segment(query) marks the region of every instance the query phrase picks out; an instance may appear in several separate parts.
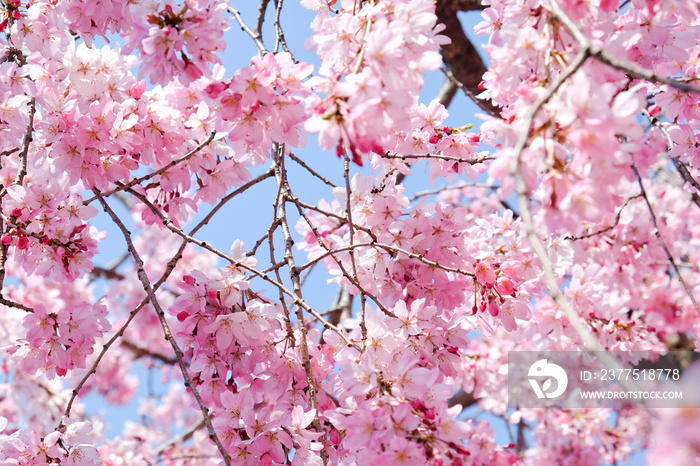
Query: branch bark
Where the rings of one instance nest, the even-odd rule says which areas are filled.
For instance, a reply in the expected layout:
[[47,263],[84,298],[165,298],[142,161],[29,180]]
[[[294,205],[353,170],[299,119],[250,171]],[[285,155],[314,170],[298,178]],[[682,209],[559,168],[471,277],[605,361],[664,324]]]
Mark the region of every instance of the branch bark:
[[449,71],[453,74],[454,78],[462,84],[464,92],[483,110],[493,116],[499,118],[500,110],[489,102],[475,97],[482,92],[479,88],[483,75],[487,71],[486,67],[474,46],[465,33],[457,15],[457,11],[465,11],[483,9],[478,0],[449,0],[437,2],[436,11],[438,22],[445,25],[444,35],[451,39],[451,43],[442,46],[442,56]]
[[212,424],[210,411],[197,390],[189,374],[187,364],[184,359],[184,354],[174,337],[167,322],[164,311],[160,305],[155,293],[156,289],[151,283],[145,271],[143,262],[131,239],[131,233],[117,215],[109,206],[96,188],[92,190],[105,211],[120,230],[127,244],[128,249],[136,265],[138,277],[160,321],[165,339],[169,342],[175,353],[177,362],[183,377],[185,384],[195,399],[200,408],[210,438],[216,445],[226,466],[231,466],[231,458],[217,434]]

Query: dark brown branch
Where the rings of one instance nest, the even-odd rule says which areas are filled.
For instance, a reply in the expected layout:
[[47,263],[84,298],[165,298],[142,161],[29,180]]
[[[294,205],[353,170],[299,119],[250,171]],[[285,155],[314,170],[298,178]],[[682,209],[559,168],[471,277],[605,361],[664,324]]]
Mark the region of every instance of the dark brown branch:
[[494,157],[488,156],[472,159],[460,157],[435,154],[399,154],[388,152],[382,156],[388,159],[397,159],[405,161],[411,159],[416,159],[418,160],[425,159],[429,160],[434,159],[457,162],[458,163],[467,163],[471,165],[479,164],[494,159]]
[[465,409],[470,406],[474,405],[478,400],[473,393],[468,393],[464,391],[460,390],[448,400],[448,407],[452,407],[457,405],[461,405],[463,409]]
[[448,107],[454,98],[459,87],[456,80],[446,77],[436,97],[436,101],[437,100],[446,108]]
[[10,307],[22,310],[26,312],[28,312],[33,313],[34,311],[32,308],[5,298],[1,297],[0,298],[0,304]]
[[[484,10],[488,5],[483,5],[481,0],[451,0],[451,3],[455,4],[456,7],[461,11],[467,11]],[[448,0],[443,3],[450,3]]]
[[444,24],[446,28],[442,33],[451,39],[451,43],[442,46],[442,55],[447,68],[457,81],[461,83],[466,94],[483,110],[495,117],[499,117],[501,111],[489,102],[475,97],[482,92],[479,88],[483,76],[487,69],[476,49],[465,33],[456,12],[474,9],[482,9],[477,0],[449,0],[447,1],[438,1],[436,7],[438,22]]
[[13,148],[11,149],[10,149],[0,152],[0,157],[8,156],[20,150],[20,148]]
[[131,351],[134,355],[134,359],[138,359],[144,357],[149,357],[160,361],[165,363],[169,365],[173,365],[177,364],[177,360],[173,358],[160,353],[156,353],[151,351],[147,348],[145,348],[127,339],[123,339],[120,345]]
[[109,269],[97,266],[96,265],[90,273],[93,277],[97,278],[98,277],[110,279],[122,280],[125,278],[123,274],[117,272],[113,269]]

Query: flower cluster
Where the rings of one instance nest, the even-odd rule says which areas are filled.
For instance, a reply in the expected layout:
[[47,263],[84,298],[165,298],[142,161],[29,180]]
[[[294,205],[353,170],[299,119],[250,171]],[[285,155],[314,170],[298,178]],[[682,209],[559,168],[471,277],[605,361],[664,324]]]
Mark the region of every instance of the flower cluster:
[[227,28],[227,19],[223,14],[226,9],[226,2],[215,0],[187,0],[180,3],[170,0],[165,0],[146,4],[137,4],[131,13],[134,18],[143,18],[139,21],[134,21],[133,28],[127,32],[125,51],[139,50],[143,61],[139,69],[139,78],[149,77],[151,82],[164,84],[176,77],[183,83],[189,83],[210,74],[210,64],[221,62],[215,53],[224,51],[226,45],[222,38],[224,32]]
[[[297,230],[305,239],[298,247],[306,249],[310,260],[323,257],[324,264],[337,281],[357,293],[361,290],[375,297],[379,303],[390,306],[402,299],[409,301],[423,297],[440,309],[458,310],[465,315],[478,315],[480,324],[491,330],[493,322],[513,331],[517,326],[516,319],[528,320],[529,316],[528,303],[519,293],[520,286],[536,277],[535,271],[524,266],[530,256],[521,245],[522,237],[517,234],[519,223],[513,221],[512,212],[480,219],[470,214],[464,207],[441,204],[429,205],[424,204],[408,209],[409,201],[392,177],[378,179],[356,175],[351,182],[350,206],[352,218],[368,228],[354,230],[351,244],[350,230],[341,219],[347,216],[345,188],[335,188],[335,194],[341,201],[329,206],[325,202],[308,214],[309,224],[305,218],[298,221]],[[353,243],[360,246],[350,252],[327,254],[334,249],[344,249]],[[349,281],[347,271],[356,272],[357,282]]]
[[250,66],[240,69],[229,81],[214,81],[205,88],[205,93],[209,98],[214,99],[222,117],[231,127],[229,138],[237,153],[251,152],[258,160],[268,157],[273,141],[293,147],[303,147],[306,142],[306,136],[300,129],[305,117],[302,97],[311,93],[304,80],[310,75],[313,67],[305,63],[295,63],[289,53],[283,52],[275,54],[269,53],[262,57],[254,57]]
[[69,466],[96,466],[102,464],[99,453],[93,445],[94,439],[91,434],[92,426],[85,422],[71,422],[67,420],[68,425],[64,427],[63,431],[53,431],[44,436],[35,431],[28,432],[17,431],[8,436],[3,434],[4,439],[0,452],[5,463],[11,465],[39,465],[60,463]]
[[316,50],[323,63],[319,75],[309,83],[317,93],[326,94],[323,98],[315,94],[308,99],[310,116],[305,125],[308,132],[319,133],[319,142],[323,149],[335,148],[339,156],[349,151],[355,163],[362,165],[364,155],[372,152],[381,154],[391,146],[391,136],[395,130],[410,130],[411,122],[406,113],[406,109],[418,94],[423,84],[422,73],[440,67],[439,46],[447,40],[438,34],[443,27],[436,26],[435,3],[424,0],[398,0],[363,3],[361,8],[352,1],[342,1],[338,13],[332,16],[328,2],[305,0],[301,5],[320,10],[311,27],[317,33],[308,40],[307,45]]
[[100,237],[95,228],[85,222],[96,214],[96,208],[89,206],[83,206],[80,195],[72,195],[68,190],[67,179],[64,177],[28,187],[15,184],[7,188],[7,197],[3,205],[3,214],[11,228],[0,237],[0,243],[3,247],[12,246],[14,260],[21,264],[27,273],[35,273],[45,276],[53,276],[70,282],[92,269],[92,257],[97,253],[97,241]]
[[476,179],[479,173],[484,172],[487,167],[485,163],[488,159],[486,152],[476,152],[481,138],[477,132],[468,132],[469,125],[462,128],[451,128],[443,123],[449,114],[443,105],[434,100],[428,106],[416,102],[411,106],[409,114],[412,128],[408,131],[396,131],[394,145],[388,154],[370,156],[373,168],[381,168],[383,173],[395,169],[404,174],[410,173],[409,166],[427,160],[430,173],[429,183],[433,184],[439,176],[453,181],[456,177],[465,176],[470,179]]
[[[699,294],[700,233],[698,56],[700,52],[700,8],[693,0],[486,1],[475,33],[488,35],[489,66],[480,87],[494,109],[478,129],[447,114],[448,91],[432,103],[420,99],[425,73],[445,66],[449,79],[462,80],[450,54],[438,54],[458,27],[443,18],[480,2],[416,0],[301,0],[300,7],[316,11],[306,46],[317,53],[319,65],[297,61],[282,29],[292,3],[260,1],[256,24],[224,0],[155,0],[147,2],[100,0],[0,1],[0,351],[0,463],[15,465],[185,464],[296,465],[424,464],[433,466],[607,464],[625,461],[636,447],[647,448],[650,461],[693,462],[699,417],[691,405],[665,412],[595,409],[510,409],[507,404],[508,352],[569,350],[594,344],[611,351],[687,349],[700,337]],[[119,405],[137,397],[140,371],[150,373],[149,396],[141,398],[140,423],[128,421],[117,439],[80,401],[88,392]],[[224,34],[231,19],[238,21],[260,53],[235,70],[223,68]],[[487,420],[466,419],[471,405],[505,419],[514,443],[505,443]],[[321,148],[336,153],[319,168],[302,151],[309,134],[317,134]],[[111,261],[96,253],[116,233],[126,251]],[[313,292],[325,284],[338,289],[337,301],[326,312]],[[298,170],[327,191],[309,201]],[[244,196],[269,196],[270,212],[258,214]],[[247,247],[235,235],[250,232],[261,217],[269,221]],[[410,197],[408,189],[421,182],[440,185]],[[696,384],[694,366],[680,384]],[[94,36],[106,38],[108,45],[95,47]]]
[[26,336],[19,345],[9,349],[21,369],[31,374],[45,372],[50,379],[55,375],[65,376],[71,368],[86,368],[86,357],[92,353],[95,341],[111,328],[105,317],[108,309],[102,304],[93,305],[83,302],[70,309],[58,308],[49,310],[42,304],[36,305],[33,311],[24,318],[23,325],[27,330]]

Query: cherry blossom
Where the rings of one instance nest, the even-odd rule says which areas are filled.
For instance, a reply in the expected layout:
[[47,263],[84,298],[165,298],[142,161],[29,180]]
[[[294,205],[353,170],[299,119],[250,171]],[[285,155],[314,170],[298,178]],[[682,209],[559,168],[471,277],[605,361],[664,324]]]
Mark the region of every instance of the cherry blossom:
[[[510,407],[507,389],[509,352],[578,350],[655,351],[692,350],[700,333],[699,274],[700,164],[698,160],[700,13],[697,2],[509,0],[438,2],[426,0],[313,0],[246,3],[209,0],[118,2],[107,0],[37,0],[0,3],[0,370],[0,464],[341,465],[387,464],[468,465],[620,464],[642,450],[650,463],[692,462],[697,449],[697,400],[691,397],[674,410]],[[99,404],[138,406],[135,418],[115,427],[92,409]],[[690,366],[677,386],[692,391],[697,366]],[[473,31],[463,29],[458,12],[481,17]],[[452,98],[457,92],[477,103],[473,111]],[[470,42],[481,36],[485,61]]]

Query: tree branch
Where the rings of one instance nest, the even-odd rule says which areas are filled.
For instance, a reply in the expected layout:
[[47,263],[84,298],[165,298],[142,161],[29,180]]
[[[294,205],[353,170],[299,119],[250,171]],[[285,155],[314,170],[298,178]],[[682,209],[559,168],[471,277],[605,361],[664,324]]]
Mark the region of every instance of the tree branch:
[[251,37],[255,43],[258,49],[258,54],[262,56],[269,52],[262,41],[262,36],[250,29],[243,20],[240,14],[237,10],[230,6],[226,9],[233,15],[238,22],[242,31],[243,31]]
[[570,32],[578,43],[579,47],[579,53],[583,51],[590,56],[618,70],[623,71],[633,78],[642,79],[647,81],[666,84],[684,92],[691,92],[700,94],[700,87],[694,86],[678,80],[659,75],[650,70],[641,67],[633,63],[618,59],[606,51],[592,44],[591,42],[583,33],[573,21],[561,8],[556,0],[550,0],[551,10],[557,18]]
[[[163,173],[169,169],[179,164],[188,160],[208,145],[214,138],[217,132],[213,131],[209,135],[206,140],[201,143],[182,157],[173,161],[153,172],[138,178],[136,178],[126,184],[118,183],[118,187],[105,193],[100,193],[100,197],[107,197],[118,192],[126,190],[140,183]],[[83,205],[87,205],[97,199],[97,195],[83,202]]]
[[213,440],[222,456],[226,466],[231,466],[231,459],[229,455],[218,436],[212,424],[209,409],[204,402],[196,388],[189,374],[184,358],[184,354],[173,336],[163,310],[160,305],[155,295],[155,291],[145,271],[143,262],[131,239],[131,234],[121,220],[109,206],[100,194],[98,190],[92,189],[104,210],[121,231],[124,238],[127,244],[127,247],[133,258],[137,269],[137,275],[143,286],[160,321],[165,338],[170,344],[175,352],[176,358],[186,386],[187,386],[197,402],[201,411],[211,440]]
[[663,249],[686,293],[690,299],[697,313],[700,315],[700,308],[697,303],[691,289],[681,274],[679,268],[674,259],[662,236],[658,227],[657,219],[652,206],[650,202],[643,184],[642,179],[635,165],[631,165],[634,172],[641,191],[641,194],[645,201],[651,216],[654,227],[654,233]]
[[209,251],[226,260],[233,265],[249,272],[254,276],[258,277],[280,289],[297,304],[301,305],[308,313],[312,315],[327,328],[333,330],[345,341],[348,346],[356,349],[360,352],[363,352],[357,345],[348,338],[343,331],[329,322],[319,313],[315,310],[307,303],[296,295],[281,283],[252,267],[235,259],[204,242],[192,236],[206,223],[204,219],[188,234],[175,226],[171,220],[167,218],[144,196],[132,190],[130,192],[141,201],[162,221],[164,226],[190,243],[195,244]]
[[450,105],[456,94],[456,92],[459,87],[456,80],[446,77],[436,97],[437,100],[446,108]]
[[[588,327],[583,319],[572,307],[560,289],[554,270],[554,266],[536,229],[529,203],[529,189],[521,170],[521,155],[530,138],[530,133],[535,117],[544,104],[546,104],[562,85],[582,66],[589,57],[590,50],[584,47],[580,49],[575,59],[559,76],[547,90],[530,108],[524,118],[523,130],[515,147],[515,153],[510,165],[510,174],[514,177],[521,216],[528,239],[536,256],[543,267],[544,275],[543,279],[551,296],[566,316],[570,324],[578,335],[587,351],[601,351],[599,358],[608,368],[623,369],[622,365],[615,359],[607,353],[601,344]],[[636,391],[636,383],[622,380],[622,384],[627,390]]]
[[34,125],[34,119],[36,111],[36,105],[35,100],[32,96],[28,105],[29,109],[28,114],[29,120],[23,142],[23,146],[20,155],[20,168],[15,179],[14,184],[22,184],[24,178],[27,172],[27,162],[29,147],[33,139]]
[[583,235],[576,237],[567,236],[565,239],[573,241],[584,239],[599,235],[607,232],[615,228],[619,223],[621,216],[622,212],[631,200],[641,197],[643,195],[639,194],[627,199],[617,212],[615,219],[612,225],[609,226],[595,232]]
[[262,31],[263,25],[265,18],[265,14],[270,0],[260,0],[260,4],[259,4],[255,27],[254,31],[256,36],[262,41],[263,39]]
[[[700,184],[692,176],[685,164],[680,159],[680,157],[671,157],[671,159],[683,179],[697,190],[700,191]],[[649,113],[646,109],[642,109],[642,113],[650,120],[651,124],[659,129],[667,140],[667,153],[675,146],[675,144],[668,131],[657,118],[649,114]],[[700,207],[700,195],[696,192],[691,192],[691,196],[694,203]]]
[[476,49],[465,33],[457,15],[457,11],[464,11],[474,9],[482,9],[477,0],[449,0],[447,1],[438,1],[436,7],[438,22],[444,24],[446,28],[442,33],[451,39],[451,43],[443,45],[441,52],[445,63],[455,80],[463,85],[462,89],[481,109],[493,116],[498,118],[500,114],[500,109],[494,106],[489,102],[475,97],[483,91],[478,88],[487,69]]
[[158,353],[153,352],[147,348],[145,348],[127,339],[123,339],[120,345],[131,351],[134,355],[134,359],[138,359],[142,357],[149,357],[153,359],[159,360],[169,365],[173,365],[177,364],[177,360],[171,357]]

